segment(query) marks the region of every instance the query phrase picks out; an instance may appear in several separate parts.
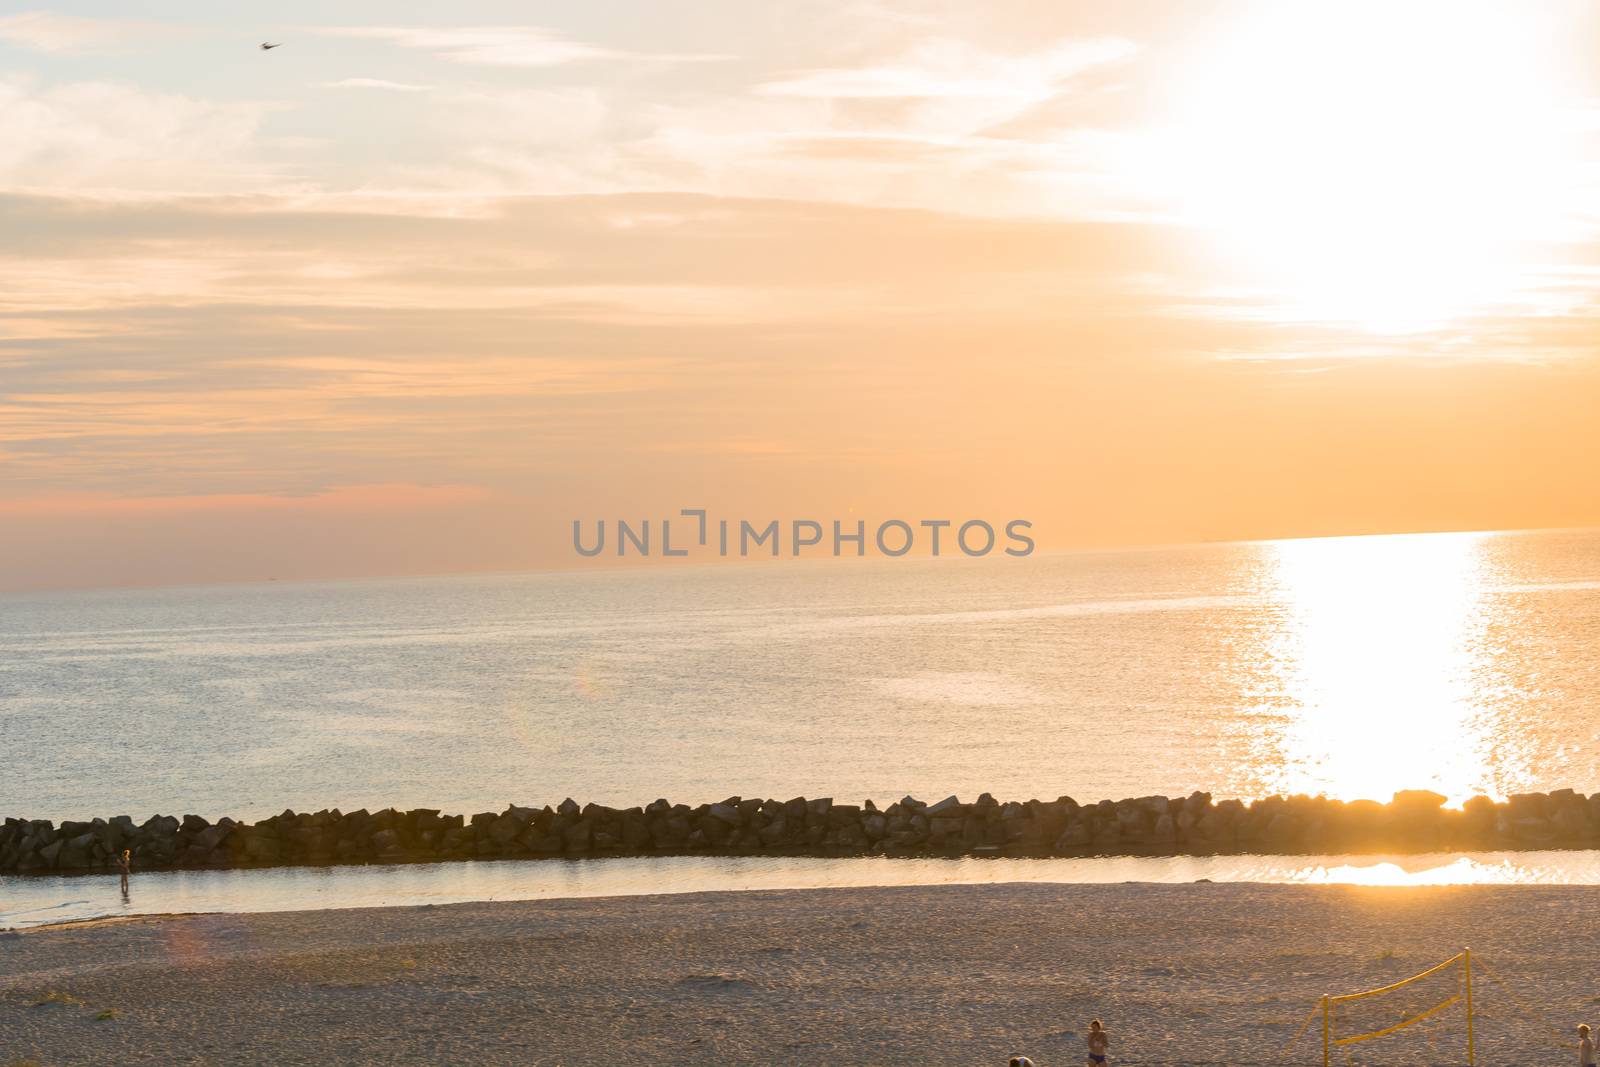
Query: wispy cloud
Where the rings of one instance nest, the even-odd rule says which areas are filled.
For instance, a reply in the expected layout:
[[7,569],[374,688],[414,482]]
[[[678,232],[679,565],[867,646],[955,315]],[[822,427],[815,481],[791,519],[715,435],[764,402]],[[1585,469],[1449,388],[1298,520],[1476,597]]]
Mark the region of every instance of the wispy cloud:
[[1049,97],[1064,82],[1088,70],[1128,58],[1138,50],[1134,43],[1120,37],[1065,40],[1043,51],[1022,55],[988,52],[956,39],[935,39],[924,42],[906,54],[886,62],[853,67],[815,69],[763,84],[762,91],[773,95],[842,99],[1020,98],[1039,100]]
[[360,77],[350,77],[339,80],[318,83],[321,88],[342,88],[382,90],[400,92],[427,92],[433,87],[428,85],[397,82],[383,79]]
[[206,494],[187,496],[128,497],[102,493],[72,493],[9,499],[0,497],[0,516],[91,516],[258,511],[263,510],[387,512],[436,507],[450,507],[485,498],[487,494],[481,487],[462,485],[428,485],[388,484],[384,485],[338,486],[296,494]]
[[[305,490],[330,476],[289,454],[311,441],[345,483],[477,481],[493,455],[555,455],[562,442],[595,434],[621,411],[639,448],[669,439],[652,420],[679,418],[660,405],[661,392],[733,387],[752,342],[809,346],[819,331],[925,313],[931,300],[950,318],[1033,307],[1038,294],[1084,293],[1098,311],[1115,306],[1117,294],[1082,281],[1090,267],[1103,280],[1141,243],[1130,230],[1053,229],[883,211],[693,197],[519,199],[503,202],[493,217],[449,219],[273,208],[261,198],[107,203],[0,195],[0,365],[0,450],[9,451],[3,478],[16,495],[78,491],[159,495],[202,483],[205,491]],[[753,411],[725,431],[727,440],[773,440],[767,417]],[[843,260],[836,250],[852,241],[859,251]],[[811,356],[787,367],[813,368]]]
[[0,17],[0,43],[44,53],[75,55],[104,55],[125,51],[132,36],[149,28],[148,24],[119,20],[86,18],[43,11],[35,11]]
[[453,27],[381,27],[332,27],[318,31],[329,35],[386,41],[400,47],[431,52],[448,61],[474,65],[516,67],[549,67],[578,62],[621,59],[649,59],[661,61],[687,61],[717,58],[699,55],[643,54],[605,48],[570,39],[544,28],[527,26]]
[[[893,508],[896,494],[992,482],[994,471],[1014,471],[1004,492],[1025,494],[1061,475],[1059,455],[1099,453],[1072,491],[1111,496],[1119,516],[1150,494],[1193,491],[1184,477],[1199,466],[1270,476],[1249,412],[1290,405],[1273,438],[1294,455],[1298,434],[1331,433],[1355,410],[1387,429],[1402,456],[1415,453],[1415,407],[1349,371],[1350,334],[1246,319],[1211,300],[1216,264],[1198,256],[1184,269],[1183,239],[1168,227],[964,218],[948,214],[718,196],[512,197],[470,217],[420,217],[396,202],[388,213],[260,197],[122,201],[0,195],[0,585],[241,575],[240,542],[262,549],[258,574],[298,574],[294,560],[314,558],[331,573],[545,562],[568,557],[528,541],[555,514],[592,514],[623,499],[645,512],[705,483],[768,508],[773,484],[804,507],[846,483]],[[1576,368],[1518,382],[1483,366],[1456,396],[1462,425],[1490,424],[1506,404],[1552,412],[1548,470],[1586,434],[1596,374]],[[1464,323],[1456,337],[1478,351],[1590,353],[1592,317]],[[1298,350],[1346,366],[1332,381],[1333,401],[1294,389],[1306,377],[1265,359]],[[1004,412],[987,446],[947,432],[977,412]],[[310,531],[351,556],[295,555]],[[416,533],[411,516],[439,516],[438,536]],[[509,513],[501,492],[526,494],[528,513]],[[866,427],[842,439],[816,427]],[[1410,385],[1433,405],[1431,378]],[[462,540],[503,530],[504,543]]]
[[42,86],[27,78],[0,79],[0,187],[140,193],[198,192],[260,184],[271,170],[255,153],[261,120],[276,105],[252,101],[209,101],[110,82],[76,82]]

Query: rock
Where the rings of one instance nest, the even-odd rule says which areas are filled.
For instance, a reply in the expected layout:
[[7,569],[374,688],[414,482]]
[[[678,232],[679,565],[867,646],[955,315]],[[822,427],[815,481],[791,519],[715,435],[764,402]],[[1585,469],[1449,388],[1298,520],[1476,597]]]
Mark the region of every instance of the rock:
[[1215,848],[1222,849],[1230,848],[1235,844],[1236,838],[1233,828],[1222,809],[1214,808],[1205,813],[1196,824],[1195,831],[1203,840]]
[[1088,826],[1084,820],[1077,819],[1072,821],[1068,828],[1056,841],[1054,847],[1057,852],[1065,852],[1086,847],[1091,843],[1092,836]]
[[1475,822],[1485,825],[1491,825],[1496,811],[1496,806],[1493,800],[1486,796],[1476,795],[1465,802],[1463,806],[1464,813]]
[[219,825],[207,827],[196,835],[190,847],[202,849],[206,852],[211,852],[219,846],[228,833],[228,829]]
[[147,820],[139,829],[142,833],[151,837],[169,837],[175,834],[179,828],[180,822],[176,817],[156,815]]
[[502,848],[516,839],[523,831],[527,824],[510,815],[506,814],[497,818],[493,823],[488,824],[485,831],[489,840],[493,841]]
[[631,851],[636,851],[647,846],[650,840],[649,830],[645,815],[641,809],[633,808],[624,813],[621,820],[621,847]]
[[1511,820],[1511,834],[1517,840],[1526,844],[1537,846],[1552,844],[1557,837],[1555,828],[1549,820],[1541,817],[1532,817]]
[[581,819],[565,830],[562,835],[565,850],[570,853],[579,853],[588,851],[593,845],[593,823],[586,819]]
[[863,809],[858,805],[836,804],[831,807],[828,817],[828,826],[838,829],[852,827],[859,828]]
[[55,864],[60,870],[81,870],[90,866],[92,861],[91,851],[96,841],[94,833],[84,833],[63,842],[59,841],[51,847],[59,848]]
[[266,865],[277,864],[282,858],[280,845],[277,840],[258,833],[252,833],[245,840],[245,857],[247,862]]
[[1268,845],[1275,848],[1287,848],[1297,843],[1304,826],[1304,820],[1286,811],[1281,811],[1271,816],[1262,830],[1261,836]]
[[1404,790],[1394,793],[1391,804],[1396,808],[1435,810],[1441,807],[1449,798],[1435,792],[1427,790]]
[[1513,822],[1533,818],[1544,818],[1548,812],[1548,797],[1541,793],[1519,793],[1510,795],[1507,802],[1507,812]]
[[1551,818],[1550,822],[1554,833],[1565,841],[1585,841],[1590,835],[1590,824],[1586,804],[1579,806],[1570,804],[1559,807]]
[[126,815],[88,821],[0,819],[0,872],[105,869],[121,846],[131,848],[141,869],[295,863],[359,862],[609,852],[644,853],[701,849],[729,855],[775,852],[814,854],[1039,853],[1206,853],[1244,848],[1287,853],[1317,851],[1419,852],[1448,848],[1531,848],[1591,846],[1600,841],[1600,798],[1560,788],[1549,793],[1518,793],[1503,803],[1478,795],[1457,811],[1444,808],[1445,797],[1430,790],[1400,790],[1387,805],[1369,800],[1343,802],[1305,795],[1264,797],[1247,804],[1198,792],[1183,798],[1146,796],[1081,805],[1071,798],[1001,802],[986,792],[969,805],[952,795],[929,805],[909,795],[881,810],[875,802],[836,805],[831,798],[760,799],[735,797],[694,807],[658,799],[645,807],[616,808],[566,799],[556,808],[509,805],[501,814],[444,815],[436,809],[284,812],[246,826],[228,818],[154,816],[138,826]]
[[701,835],[709,847],[719,847],[728,843],[732,838],[735,828],[725,821],[714,816],[708,812],[699,816],[694,822],[695,832]]

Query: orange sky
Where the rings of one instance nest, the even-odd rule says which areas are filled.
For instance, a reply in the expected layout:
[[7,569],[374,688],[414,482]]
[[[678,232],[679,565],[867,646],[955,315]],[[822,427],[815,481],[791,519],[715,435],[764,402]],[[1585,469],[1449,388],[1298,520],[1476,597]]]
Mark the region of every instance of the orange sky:
[[698,505],[730,517],[1031,518],[1041,548],[1382,531],[1600,524],[1600,361],[1593,355],[1600,181],[1595,61],[1577,47],[1600,27],[1582,5],[1039,5],[795,3],[600,6],[582,11],[490,3],[452,7],[453,23],[410,24],[380,4],[288,5],[273,25],[237,27],[202,5],[82,4],[0,17],[0,589],[569,566],[571,519],[655,517]]

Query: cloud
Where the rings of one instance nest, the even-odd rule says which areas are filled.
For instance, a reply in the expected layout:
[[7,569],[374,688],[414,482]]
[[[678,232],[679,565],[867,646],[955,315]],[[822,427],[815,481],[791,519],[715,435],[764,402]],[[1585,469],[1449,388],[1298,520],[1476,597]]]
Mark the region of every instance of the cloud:
[[[11,495],[303,492],[320,484],[460,483],[543,469],[573,448],[632,454],[686,438],[769,442],[785,456],[797,452],[798,415],[772,414],[785,383],[889,342],[921,355],[920,346],[879,336],[893,324],[961,321],[1009,312],[1121,314],[1111,280],[1146,242],[1132,229],[1040,227],[881,210],[687,196],[508,198],[479,217],[446,218],[339,208],[333,199],[316,211],[267,197],[124,201],[0,195],[0,448]],[[834,354],[830,337],[863,329],[873,334]],[[751,407],[728,393],[764,398]]]
[[[942,213],[688,195],[505,198],[463,217],[417,216],[406,203],[259,197],[120,200],[0,195],[0,530],[0,586],[110,581],[437,569],[570,561],[570,516],[666,513],[713,486],[743,513],[804,513],[867,501],[882,513],[962,511],[1050,499],[1104,501],[1104,537],[1170,536],[1171,515],[1185,516],[1181,537],[1242,535],[1212,526],[1233,486],[1281,482],[1282,470],[1329,469],[1363,493],[1366,478],[1413,485],[1437,473],[1423,457],[1393,471],[1390,457],[1481,456],[1530,430],[1497,418],[1507,408],[1544,411],[1534,469],[1565,476],[1559,460],[1592,445],[1592,317],[1464,323],[1454,337],[1408,341],[1387,361],[1350,361],[1350,333],[1243,319],[1214,299],[1216,266],[1169,227],[969,218]],[[1383,467],[1316,451],[1354,416],[1387,435]],[[1499,351],[1565,351],[1569,364],[1525,378],[1463,360],[1463,347],[1485,359]],[[1308,376],[1261,358],[1299,350],[1340,366],[1307,389]],[[1060,531],[1087,521],[1070,505],[1031,517]],[[1518,485],[1531,506],[1558,496],[1549,484]],[[1500,432],[1483,445],[1438,423]],[[1195,471],[1241,471],[1222,487]],[[240,563],[240,542],[259,548],[261,562]],[[524,513],[504,510],[507,493],[531,502]],[[441,492],[449,486],[482,487],[485,497]],[[431,514],[440,525],[425,537],[413,528]]]
[[1054,124],[1035,137],[1015,125],[1033,120],[1040,107],[1074,97],[1098,98],[1112,92],[1111,74],[1136,48],[1121,38],[1072,38],[1023,52],[986,49],[952,37],[932,37],[882,60],[853,68],[825,68],[758,83],[754,92],[703,92],[679,87],[642,102],[605,85],[569,92],[492,89],[450,96],[421,121],[458,146],[439,154],[446,164],[412,170],[411,179],[492,193],[685,191],[1015,215],[1091,218],[1138,213],[1145,205],[1115,180],[1118,145],[1097,129]]
[[44,53],[76,55],[106,55],[125,51],[129,37],[137,31],[148,28],[146,24],[117,20],[92,19],[39,11],[0,17],[0,43]]
[[384,485],[337,486],[300,494],[204,494],[189,496],[128,497],[105,493],[71,493],[0,500],[0,517],[72,516],[98,519],[118,515],[141,515],[282,510],[309,512],[401,512],[425,508],[447,508],[482,499],[488,494],[480,487],[465,485],[429,485],[390,484]]
[[333,27],[318,31],[329,35],[386,41],[400,47],[432,52],[449,61],[473,65],[519,67],[549,67],[578,62],[621,59],[647,59],[663,61],[689,61],[716,58],[709,56],[657,54],[641,54],[604,48],[568,39],[543,28],[527,26],[501,26],[497,27]]
[[[337,66],[317,71],[272,102],[163,92],[147,86],[90,83],[47,85],[0,76],[0,189],[91,191],[103,195],[253,193],[298,188],[317,193],[359,190],[443,201],[525,194],[705,193],[1013,214],[1036,212],[1079,217],[1128,209],[1081,131],[1050,129],[1047,137],[990,135],[1048,101],[1072,95],[1096,68],[1109,68],[1132,47],[1113,37],[1068,38],[1019,51],[924,32],[912,48],[873,46],[874,60],[859,67],[824,66],[839,50],[800,52],[813,63],[788,77],[764,63],[687,68],[657,79],[585,77],[579,85],[452,81],[449,70]],[[409,65],[434,56],[451,64],[546,69],[601,62],[686,61],[710,56],[636,53],[614,38],[578,39],[538,26],[436,27],[338,26],[316,32],[404,49]],[[394,132],[378,141],[336,135],[353,124]],[[691,51],[693,39],[662,46]]]
[[260,161],[257,151],[261,121],[275,105],[251,101],[209,101],[110,82],[79,82],[42,86],[25,77],[0,80],[0,188],[101,190],[111,192],[193,192],[264,184],[273,177],[273,169]]
[[[388,206],[330,196],[314,208],[290,198],[192,198],[180,202],[102,203],[47,196],[0,196],[0,225],[9,237],[0,252],[0,310],[43,330],[46,312],[154,306],[421,308],[557,310],[577,318],[586,305],[602,316],[743,319],[773,314],[789,302],[795,315],[820,299],[838,313],[838,301],[861,289],[918,291],[973,282],[975,269],[1078,278],[1091,270],[1109,278],[1125,270],[1147,275],[1160,263],[1149,228],[966,220],[917,212],[666,194],[504,198],[464,218],[418,217],[403,200]],[[830,252],[839,241],[867,245],[844,261]],[[907,260],[899,252],[909,241],[926,251]],[[955,273],[941,265],[948,261],[969,264]],[[797,302],[797,288],[812,294]]]
[[351,77],[340,80],[318,83],[321,88],[347,88],[384,90],[400,92],[428,92],[433,86],[419,84],[403,83],[382,79],[359,77]]
[[765,83],[760,90],[771,95],[842,99],[888,99],[988,98],[1021,99],[1034,102],[1052,97],[1064,82],[1090,69],[1125,59],[1137,52],[1135,44],[1121,37],[1064,40],[1043,51],[1019,56],[987,52],[959,39],[933,39],[924,42],[903,56],[885,63],[847,68],[824,68]]

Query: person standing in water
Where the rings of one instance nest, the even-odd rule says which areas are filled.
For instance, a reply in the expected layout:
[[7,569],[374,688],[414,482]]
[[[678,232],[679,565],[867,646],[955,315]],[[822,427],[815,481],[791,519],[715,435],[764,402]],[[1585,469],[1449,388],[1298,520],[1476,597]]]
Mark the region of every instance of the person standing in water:
[[1579,1039],[1579,1061],[1580,1067],[1596,1067],[1596,1049],[1595,1044],[1591,1037],[1590,1027],[1586,1024],[1580,1024],[1577,1028]]
[[1093,1019],[1090,1024],[1086,1038],[1088,1050],[1087,1063],[1096,1067],[1107,1063],[1107,1056],[1109,1045],[1109,1037],[1099,1019]]
[[120,887],[121,894],[125,897],[129,894],[129,879],[131,871],[131,850],[124,849],[116,858],[119,873]]

